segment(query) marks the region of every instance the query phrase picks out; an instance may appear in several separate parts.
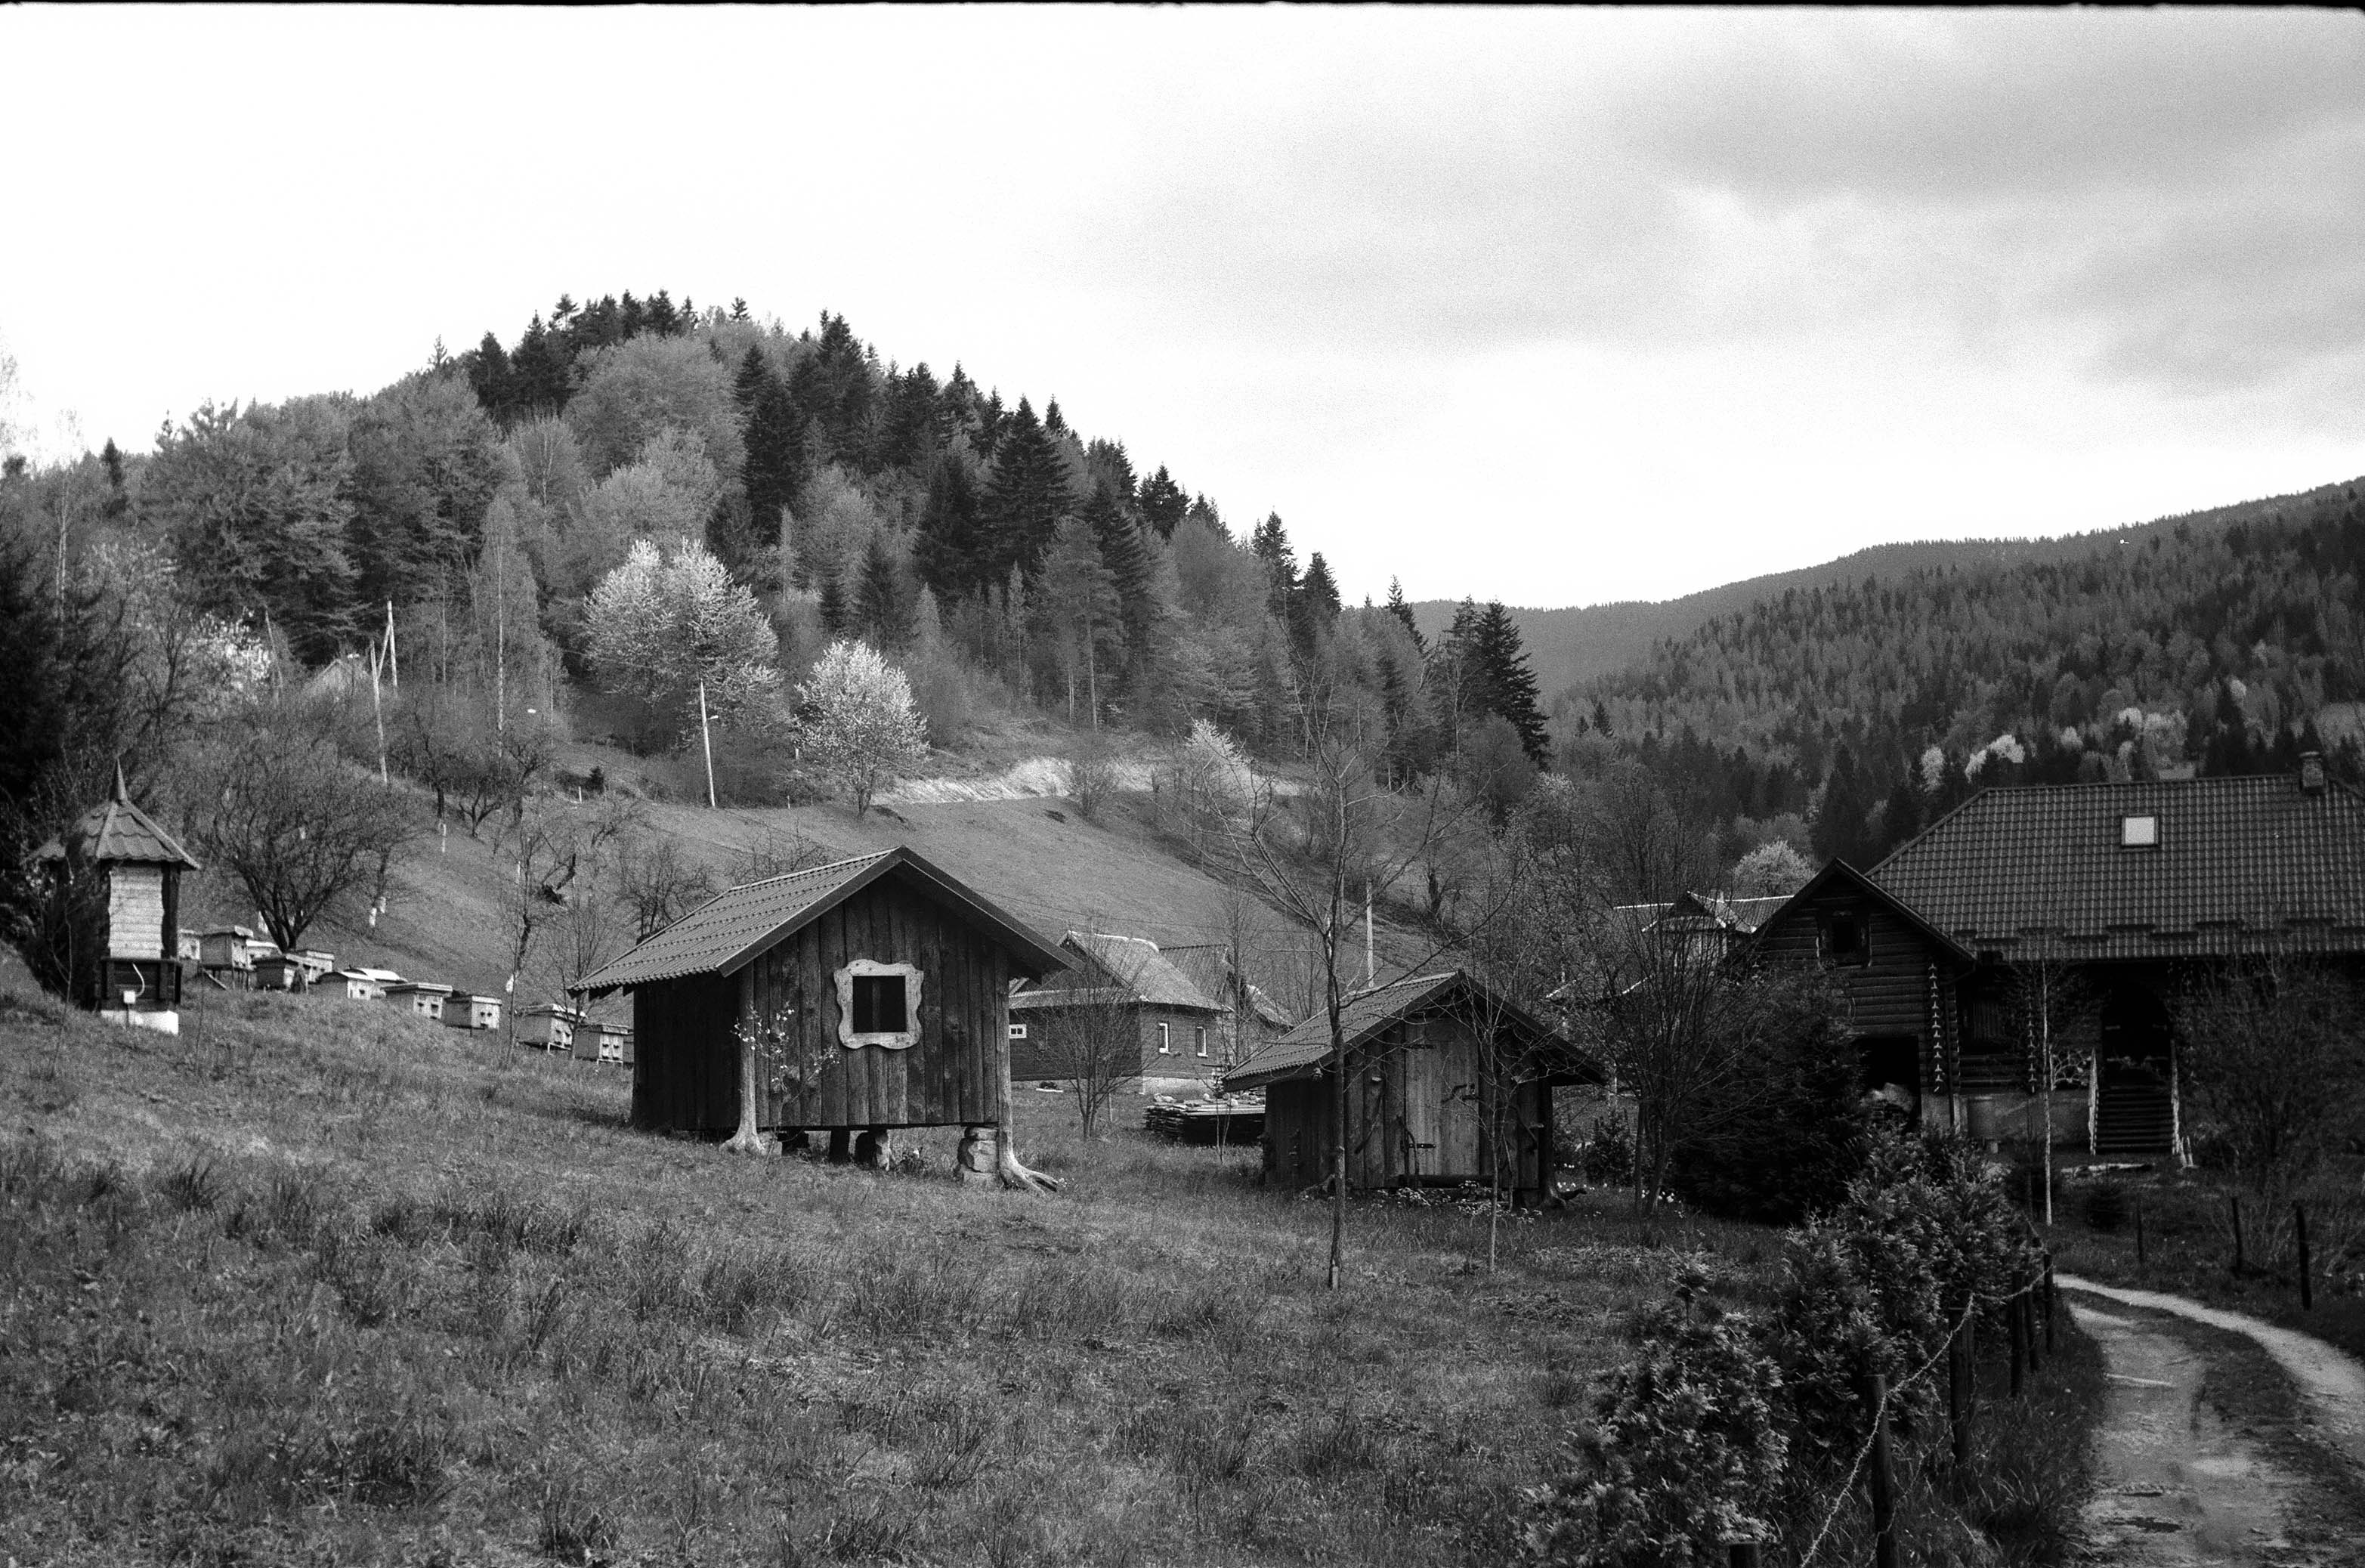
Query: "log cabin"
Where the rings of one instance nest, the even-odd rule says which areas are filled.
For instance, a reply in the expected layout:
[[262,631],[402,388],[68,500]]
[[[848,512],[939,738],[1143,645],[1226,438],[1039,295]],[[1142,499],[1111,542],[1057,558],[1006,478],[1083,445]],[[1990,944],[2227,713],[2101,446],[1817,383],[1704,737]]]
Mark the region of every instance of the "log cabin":
[[[1461,969],[1395,981],[1346,998],[1340,1018],[1349,1081],[1346,1129],[1348,1184],[1355,1189],[1488,1183],[1499,1162],[1502,1180],[1520,1205],[1541,1202],[1552,1176],[1553,1087],[1603,1081],[1598,1065],[1545,1025]],[[1224,1078],[1227,1092],[1264,1092],[1263,1160],[1266,1180],[1301,1187],[1328,1181],[1337,1147],[1333,1044],[1326,1010],[1299,1024]]]
[[177,1035],[183,977],[177,953],[181,876],[202,868],[177,841],[131,801],[119,764],[111,798],[87,812],[66,833],[42,846],[35,854],[64,911],[72,934],[69,981],[73,1001],[111,1021]]
[[834,1156],[858,1135],[864,1157],[881,1164],[891,1128],[963,1126],[963,1173],[984,1174],[971,1161],[983,1137],[1005,1126],[1009,1092],[1008,1000],[1013,978],[1037,979],[1067,967],[1067,957],[983,897],[905,846],[731,888],[582,980],[576,994],[588,999],[628,991],[633,1000],[633,1126],[732,1138],[734,1147],[752,1148],[760,1137],[828,1133]]
[[1760,952],[1830,969],[1848,998],[1866,1088],[1908,1107],[1924,1126],[1995,1142],[2041,1140],[2049,1100],[2054,1146],[2128,1157],[2181,1154],[2187,1143],[2173,1017],[2178,993],[2191,981],[2232,964],[2271,956],[2300,957],[2365,974],[2365,796],[2326,778],[2321,758],[2310,753],[2296,774],[1986,790],[1863,874],[1834,861],[1760,928]]

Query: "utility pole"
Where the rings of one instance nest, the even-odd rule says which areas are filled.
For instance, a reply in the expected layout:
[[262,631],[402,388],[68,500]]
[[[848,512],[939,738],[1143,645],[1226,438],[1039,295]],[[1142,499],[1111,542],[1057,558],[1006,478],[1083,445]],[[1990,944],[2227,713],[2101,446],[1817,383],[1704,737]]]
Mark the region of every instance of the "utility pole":
[[710,722],[702,679],[698,687],[701,733],[711,810],[717,807],[712,752]]
[[1365,889],[1365,909],[1364,930],[1366,952],[1366,990],[1375,983],[1375,952],[1372,890],[1367,879]]

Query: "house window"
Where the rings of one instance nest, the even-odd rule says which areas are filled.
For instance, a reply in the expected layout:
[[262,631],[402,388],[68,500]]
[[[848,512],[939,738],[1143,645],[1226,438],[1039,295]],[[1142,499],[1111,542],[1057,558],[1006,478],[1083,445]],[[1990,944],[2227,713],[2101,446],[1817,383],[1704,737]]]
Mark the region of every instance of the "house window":
[[1171,1040],[1171,1025],[1163,1021],[1156,1025],[1158,1039],[1158,1053],[1163,1055],[1173,1054]]
[[857,958],[835,972],[839,1013],[838,1032],[840,1043],[849,1048],[876,1045],[893,1049],[907,1048],[918,1042],[923,976],[914,966]]
[[1013,1023],[1008,1025],[1008,1039],[1014,1041],[1026,1040],[1028,1036],[1028,1025],[1023,1023]]
[[899,1033],[906,1029],[905,979],[900,974],[887,975],[857,975],[853,980],[854,1031],[858,1034]]
[[1203,1059],[1208,1056],[1208,1041],[1207,1031],[1205,1026],[1194,1026],[1194,1037],[1196,1055]]
[[2157,815],[2124,815],[2121,826],[2121,842],[2123,847],[2140,847],[2156,848],[2159,846],[2159,824]]
[[1823,958],[1827,963],[1837,966],[1868,966],[1871,958],[1868,930],[1863,913],[1855,908],[1831,911],[1823,920]]

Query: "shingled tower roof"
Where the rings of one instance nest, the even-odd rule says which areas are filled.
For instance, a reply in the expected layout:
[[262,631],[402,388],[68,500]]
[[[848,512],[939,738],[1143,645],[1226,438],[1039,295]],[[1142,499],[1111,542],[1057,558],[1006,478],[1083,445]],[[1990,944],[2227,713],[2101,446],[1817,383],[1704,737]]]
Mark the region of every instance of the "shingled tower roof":
[[36,852],[36,859],[46,861],[66,858],[69,838],[78,857],[92,863],[126,863],[175,866],[193,870],[203,868],[174,837],[129,801],[124,774],[118,762],[112,798],[84,814],[64,838],[51,839]]

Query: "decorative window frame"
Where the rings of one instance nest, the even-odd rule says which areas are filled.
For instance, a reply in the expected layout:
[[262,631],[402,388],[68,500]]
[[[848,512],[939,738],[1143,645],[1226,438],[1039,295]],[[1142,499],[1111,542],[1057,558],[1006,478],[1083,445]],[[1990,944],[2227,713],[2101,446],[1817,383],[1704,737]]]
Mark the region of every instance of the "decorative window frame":
[[1157,1055],[1172,1055],[1171,1028],[1170,1022],[1160,1020],[1155,1024],[1158,1037]]
[[[925,973],[908,963],[886,963],[857,958],[834,972],[839,1008],[838,1042],[849,1050],[873,1045],[890,1049],[907,1049],[918,1043],[920,1033],[921,1002]],[[905,980],[907,1030],[888,1032],[856,1032],[853,1027],[853,990],[856,977],[898,975]]]

